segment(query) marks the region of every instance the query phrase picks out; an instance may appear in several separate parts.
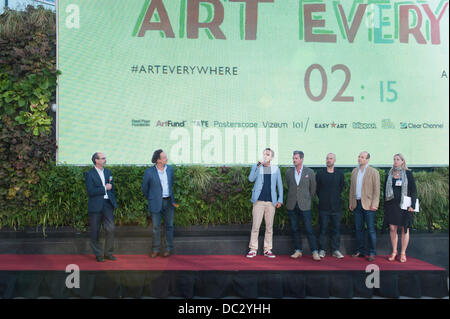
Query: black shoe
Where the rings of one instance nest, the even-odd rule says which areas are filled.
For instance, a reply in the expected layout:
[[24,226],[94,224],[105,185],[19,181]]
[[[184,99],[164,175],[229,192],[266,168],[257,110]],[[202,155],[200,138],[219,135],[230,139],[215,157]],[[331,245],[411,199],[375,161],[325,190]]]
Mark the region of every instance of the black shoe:
[[365,256],[365,255],[359,252],[356,252],[356,253],[352,255],[352,257],[357,258],[357,257],[364,258]]
[[371,255],[368,257],[368,261],[371,262],[375,261],[375,255]]
[[104,258],[102,257],[104,256],[96,256],[96,261],[99,262],[105,262]]
[[105,254],[104,258],[112,261],[116,261],[117,259],[115,256],[111,255],[108,256],[106,255]]

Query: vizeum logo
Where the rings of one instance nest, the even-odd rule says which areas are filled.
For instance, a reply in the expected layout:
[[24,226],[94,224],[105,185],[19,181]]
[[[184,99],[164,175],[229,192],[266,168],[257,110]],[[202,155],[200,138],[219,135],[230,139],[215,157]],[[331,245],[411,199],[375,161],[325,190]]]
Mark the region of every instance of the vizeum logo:
[[403,129],[407,129],[408,126],[407,123],[403,122],[400,123],[400,128]]

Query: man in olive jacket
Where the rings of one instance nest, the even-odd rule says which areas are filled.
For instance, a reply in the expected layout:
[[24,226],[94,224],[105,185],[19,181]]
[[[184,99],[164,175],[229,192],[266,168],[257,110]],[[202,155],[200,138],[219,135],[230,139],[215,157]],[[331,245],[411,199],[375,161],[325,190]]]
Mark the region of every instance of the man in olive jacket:
[[293,156],[293,163],[295,167],[289,168],[286,172],[286,180],[288,188],[288,193],[286,206],[288,210],[293,238],[295,247],[295,251],[291,258],[298,258],[302,256],[302,245],[299,224],[299,217],[302,218],[309,244],[314,260],[319,261],[321,260],[318,253],[316,238],[313,232],[312,226],[311,205],[311,201],[316,191],[316,184],[315,175],[313,170],[303,165],[304,153],[301,151],[294,151]]

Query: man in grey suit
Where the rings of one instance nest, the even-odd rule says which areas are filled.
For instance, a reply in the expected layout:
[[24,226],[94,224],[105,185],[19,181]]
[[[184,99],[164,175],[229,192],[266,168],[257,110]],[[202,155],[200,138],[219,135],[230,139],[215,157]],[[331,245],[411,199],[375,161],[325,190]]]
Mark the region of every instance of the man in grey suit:
[[294,239],[295,251],[291,258],[297,258],[302,257],[302,245],[299,224],[299,217],[302,218],[312,255],[315,261],[319,261],[321,260],[318,253],[316,238],[313,232],[312,226],[311,205],[311,200],[315,194],[316,188],[316,184],[315,175],[313,170],[303,165],[304,153],[301,151],[293,151],[293,162],[294,166],[286,171],[286,180],[288,188],[288,194],[286,206],[288,210],[293,238]]

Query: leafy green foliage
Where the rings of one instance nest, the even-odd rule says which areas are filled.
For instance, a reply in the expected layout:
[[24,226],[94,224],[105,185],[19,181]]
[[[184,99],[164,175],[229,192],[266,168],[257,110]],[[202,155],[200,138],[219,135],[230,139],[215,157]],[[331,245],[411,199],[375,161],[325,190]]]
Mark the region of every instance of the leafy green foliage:
[[[40,217],[35,209],[38,201],[33,187],[40,182],[40,171],[50,163],[55,157],[56,144],[51,136],[52,118],[49,113],[49,104],[55,99],[57,73],[55,67],[56,57],[55,42],[55,20],[54,13],[41,7],[37,9],[30,6],[23,12],[6,9],[4,13],[0,15],[0,216],[2,223],[17,227],[30,224],[37,224],[36,219]],[[45,215],[39,222],[45,224]]]
[[28,5],[25,11],[18,11],[7,9],[0,15],[0,70],[9,74],[15,80],[25,77],[31,73],[40,74],[45,70],[56,74],[56,17],[54,12],[45,9],[41,6],[37,8]]
[[[175,214],[175,226],[223,224],[248,224],[252,222],[252,205],[250,199],[253,183],[248,182],[249,167],[203,167],[201,171],[211,182],[206,192],[197,184],[192,182],[192,173],[198,168],[187,166],[175,167],[174,193],[176,202],[180,205]],[[87,195],[84,182],[84,174],[90,167],[56,166],[52,162],[39,171],[39,182],[31,185],[31,197],[35,203],[10,215],[0,214],[0,228],[6,226],[14,227],[35,226],[72,226],[80,230],[85,230],[88,224],[87,203]],[[448,230],[448,168],[425,172],[414,172],[417,182],[422,211],[416,214],[416,222],[415,229],[423,231],[437,231]],[[134,225],[147,226],[147,202],[141,191],[141,183],[146,167],[122,166],[109,167],[113,173],[119,207],[115,212],[115,220],[117,225]],[[346,172],[345,177],[345,189],[342,194],[343,202],[343,213],[342,224],[353,229],[353,213],[348,210],[348,198],[351,172]],[[275,214],[275,226],[288,226],[288,214],[284,204]],[[380,198],[380,208],[376,215],[376,228],[381,229],[383,222],[383,198]],[[318,223],[317,196],[313,201],[313,225]],[[380,170],[382,185],[385,178],[385,172]],[[281,168],[283,175],[287,168]],[[285,200],[287,195],[287,189],[285,189]]]

